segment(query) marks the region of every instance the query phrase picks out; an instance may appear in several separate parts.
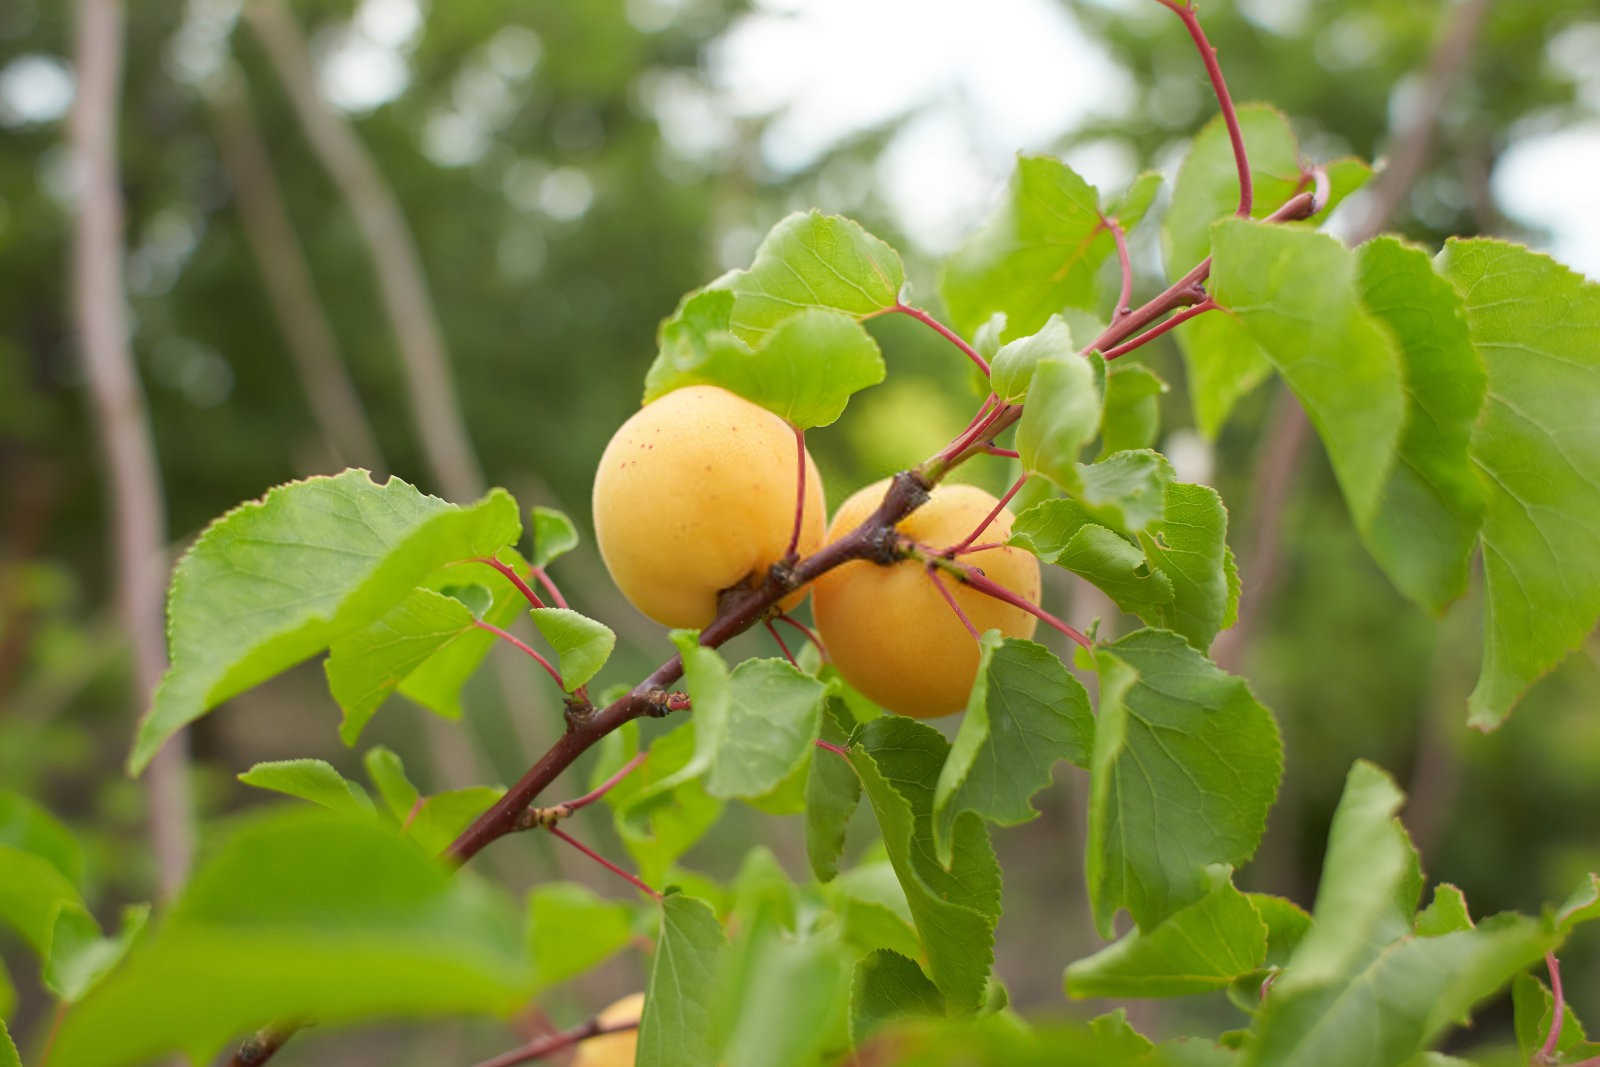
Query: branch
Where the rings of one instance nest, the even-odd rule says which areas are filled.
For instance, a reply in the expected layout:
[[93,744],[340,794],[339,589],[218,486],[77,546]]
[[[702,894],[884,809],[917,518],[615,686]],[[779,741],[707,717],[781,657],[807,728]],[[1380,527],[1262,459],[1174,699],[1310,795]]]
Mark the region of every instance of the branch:
[[[167,666],[164,643],[165,519],[159,472],[143,393],[128,344],[122,246],[123,214],[116,153],[116,128],[122,48],[121,0],[79,0],[75,49],[78,86],[69,135],[80,182],[72,261],[72,294],[83,369],[93,409],[112,516],[118,607],[133,651],[136,704],[146,707]],[[161,897],[171,899],[187,876],[193,853],[186,733],[178,732],[163,746],[148,770],[150,828]]]
[[538,1059],[555,1052],[564,1050],[596,1036],[633,1030],[639,1026],[639,1020],[605,1024],[596,1017],[581,1025],[570,1030],[537,1038],[521,1047],[480,1062],[473,1067],[508,1067]]
[[1112,322],[1131,312],[1131,297],[1133,282],[1133,269],[1128,247],[1125,230],[1117,219],[1102,216],[1101,224],[1112,233],[1115,244],[1121,276],[1121,286],[1117,303],[1112,316]]

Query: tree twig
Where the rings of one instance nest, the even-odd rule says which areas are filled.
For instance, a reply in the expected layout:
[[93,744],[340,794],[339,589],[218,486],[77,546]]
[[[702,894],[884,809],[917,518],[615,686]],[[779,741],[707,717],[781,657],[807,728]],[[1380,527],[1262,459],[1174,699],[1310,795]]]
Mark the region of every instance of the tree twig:
[[[79,344],[100,442],[114,529],[118,605],[133,650],[136,699],[141,707],[149,702],[166,668],[164,608],[166,569],[164,504],[144,396],[129,349],[123,274],[123,214],[116,154],[116,129],[122,46],[121,0],[79,0],[75,48],[78,85],[69,134],[80,180],[73,252],[73,301]],[[171,898],[184,881],[192,859],[193,841],[188,784],[187,735],[179,730],[167,741],[148,768],[149,820],[161,897]]]
[[596,1017],[575,1028],[554,1034],[541,1036],[520,1047],[478,1063],[473,1067],[508,1067],[542,1058],[552,1053],[564,1050],[596,1036],[633,1030],[639,1026],[639,1020],[604,1024]]

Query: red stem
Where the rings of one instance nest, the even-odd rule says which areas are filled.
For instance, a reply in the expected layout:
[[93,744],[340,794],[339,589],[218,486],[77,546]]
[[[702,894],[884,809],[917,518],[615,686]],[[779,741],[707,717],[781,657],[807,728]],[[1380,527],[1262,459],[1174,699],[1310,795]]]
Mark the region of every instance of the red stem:
[[1133,280],[1133,271],[1124,228],[1117,219],[1102,217],[1101,224],[1112,232],[1121,271],[1121,287],[1116,307],[1113,314],[1113,322],[1131,312],[1131,299]]
[[993,508],[968,536],[963,541],[944,550],[943,555],[952,557],[966,551],[973,543],[989,526],[1026,482],[1030,476],[1024,472],[997,502]]
[[587,1022],[570,1030],[539,1037],[522,1046],[478,1063],[474,1067],[507,1067],[539,1059],[552,1053],[564,1050],[596,1036],[638,1029],[639,1020],[605,1024],[595,1017]]
[[926,568],[926,574],[936,589],[972,636],[975,640],[980,638],[980,634],[954,597],[953,593],[938,576],[935,564],[929,563]]
[[803,429],[794,427],[797,449],[797,485],[793,527],[790,540],[784,556],[785,560],[792,561],[797,558],[797,551],[802,528],[805,503],[806,479],[806,454]]
[[[461,563],[480,563],[491,567],[500,572],[528,601],[535,608],[545,608],[545,603],[517,573],[513,567],[497,559],[490,557],[477,557],[456,562]],[[535,567],[535,575],[540,571]]]
[[571,812],[579,810],[596,802],[623,780],[647,758],[649,751],[641,751],[602,784],[583,796],[556,806]]
[[1240,187],[1240,199],[1236,214],[1240,217],[1250,217],[1253,203],[1252,181],[1245,147],[1235,108],[1218,62],[1215,48],[1211,46],[1202,29],[1196,12],[1191,3],[1181,3],[1177,0],[1158,0],[1165,6],[1176,13],[1184,23],[1200,54],[1219,104],[1231,141]]
[[1102,353],[1104,360],[1110,361],[1138,348],[1173,329],[1182,323],[1203,313],[1220,307],[1213,298],[1208,298],[1183,310],[1143,333]]
[[846,749],[832,743],[817,738],[814,743],[816,747],[827,750],[847,759],[849,755]]
[[904,314],[930,327],[963,352],[980,370],[987,379],[990,372],[989,364],[977,351],[956,333],[927,312],[919,308],[898,302],[894,307],[887,310]]
[[565,692],[566,688],[558,671],[545,657],[517,637],[498,627],[484,621],[475,619],[473,624],[478,628],[490,633],[509,643],[537,661]]
[[531,572],[534,576],[546,590],[557,607],[564,609],[568,609],[568,603],[556,585],[543,567],[533,567]]
[[811,644],[816,647],[819,653],[824,660],[828,659],[826,649],[819,637],[811,628],[792,616],[785,613],[777,616],[777,620],[785,622],[802,633]]
[[603,857],[556,826],[548,826],[548,832],[572,846],[607,869],[627,880],[642,892],[659,901],[662,896],[636,876]]
[[1057,618],[1040,607],[980,574],[974,569],[968,569],[961,577],[961,581],[980,592],[1025,611],[1062,633],[1085,649],[1092,649],[1092,644],[1086,636],[1073,627]]
[[1563,1024],[1565,1004],[1559,961],[1553,952],[1546,952],[1545,960],[1551,981],[1553,996],[1553,1012],[1551,1025],[1540,1053],[1540,1062],[1554,1062]]
[[985,454],[1015,459],[1020,459],[1020,453],[1013,449],[1008,449],[992,445],[985,445],[980,449]]
[[957,555],[968,555],[993,549],[1007,547],[1006,542],[984,542],[969,546],[954,554]]
[[763,624],[778,645],[783,654],[790,664],[798,670],[798,664],[794,656],[770,619],[763,620]]

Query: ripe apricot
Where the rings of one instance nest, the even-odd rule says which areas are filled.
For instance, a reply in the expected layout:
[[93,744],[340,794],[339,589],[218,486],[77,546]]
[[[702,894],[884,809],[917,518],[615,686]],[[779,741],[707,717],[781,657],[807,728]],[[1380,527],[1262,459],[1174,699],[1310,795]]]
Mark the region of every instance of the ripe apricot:
[[[952,714],[964,707],[979,665],[978,644],[929,579],[924,564],[910,558],[887,566],[868,561],[853,561],[828,572],[814,583],[813,611],[821,638],[838,672],[859,691],[888,710],[920,719]],[[970,485],[938,485],[926,503],[897,525],[898,532],[936,550],[960,543],[997,504],[995,496]],[[1041,575],[1037,558],[1020,548],[997,547],[959,556],[960,561],[980,569],[986,577],[1029,601],[1038,602]],[[996,627],[1007,637],[1027,638],[1033,634],[1037,620],[1027,612],[982,594],[943,572],[940,577],[979,633]],[[830,544],[871,516],[890,484],[885,480],[859,491],[840,505],[826,534]],[[1013,516],[1003,509],[978,538],[978,543],[1005,541],[1010,535]]]
[[[674,627],[703,627],[716,616],[718,592],[746,583],[759,583],[785,552],[793,530],[797,485],[796,441],[793,429],[778,416],[730,392],[714,386],[690,386],[670,392],[645,406],[618,429],[602,455],[593,486],[593,512],[598,546],[614,582],[632,604],[657,622]],[[804,557],[820,546],[826,517],[821,480],[808,452],[804,511],[797,551]],[[782,602],[785,611],[800,603],[806,592],[801,589]]]
[[[633,1067],[637,1053],[637,1028],[594,1037],[580,1043],[571,1067]],[[645,995],[641,992],[632,994],[617,1001],[598,1014],[599,1021],[603,1026],[639,1020],[642,1014]]]

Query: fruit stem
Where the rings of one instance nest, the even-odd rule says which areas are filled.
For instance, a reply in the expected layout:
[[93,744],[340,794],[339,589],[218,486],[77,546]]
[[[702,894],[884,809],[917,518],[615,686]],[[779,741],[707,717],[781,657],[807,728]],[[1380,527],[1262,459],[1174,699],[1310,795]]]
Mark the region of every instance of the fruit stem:
[[980,592],[1027,612],[1063,634],[1085,649],[1092,649],[1092,642],[1082,633],[1030,601],[1014,593],[983,575],[974,568],[956,564],[963,569],[958,579]]
[[484,621],[475,619],[472,624],[480,629],[490,633],[509,643],[539,663],[549,674],[559,687],[565,691],[565,686],[559,673],[553,665],[540,653],[515,636],[500,628]]
[[625,879],[642,892],[659,901],[662,896],[636,876],[608,860],[556,826],[550,825],[545,828],[553,835],[575,848],[607,869]]
[[597,1016],[577,1027],[556,1033],[539,1036],[521,1046],[480,1062],[473,1067],[508,1067],[540,1059],[550,1054],[565,1050],[593,1037],[638,1029],[639,1019],[614,1023],[602,1023]]
[[997,502],[988,514],[964,540],[944,550],[943,555],[950,558],[965,552],[984,531],[991,525],[993,521],[1028,480],[1029,474],[1023,473]]

